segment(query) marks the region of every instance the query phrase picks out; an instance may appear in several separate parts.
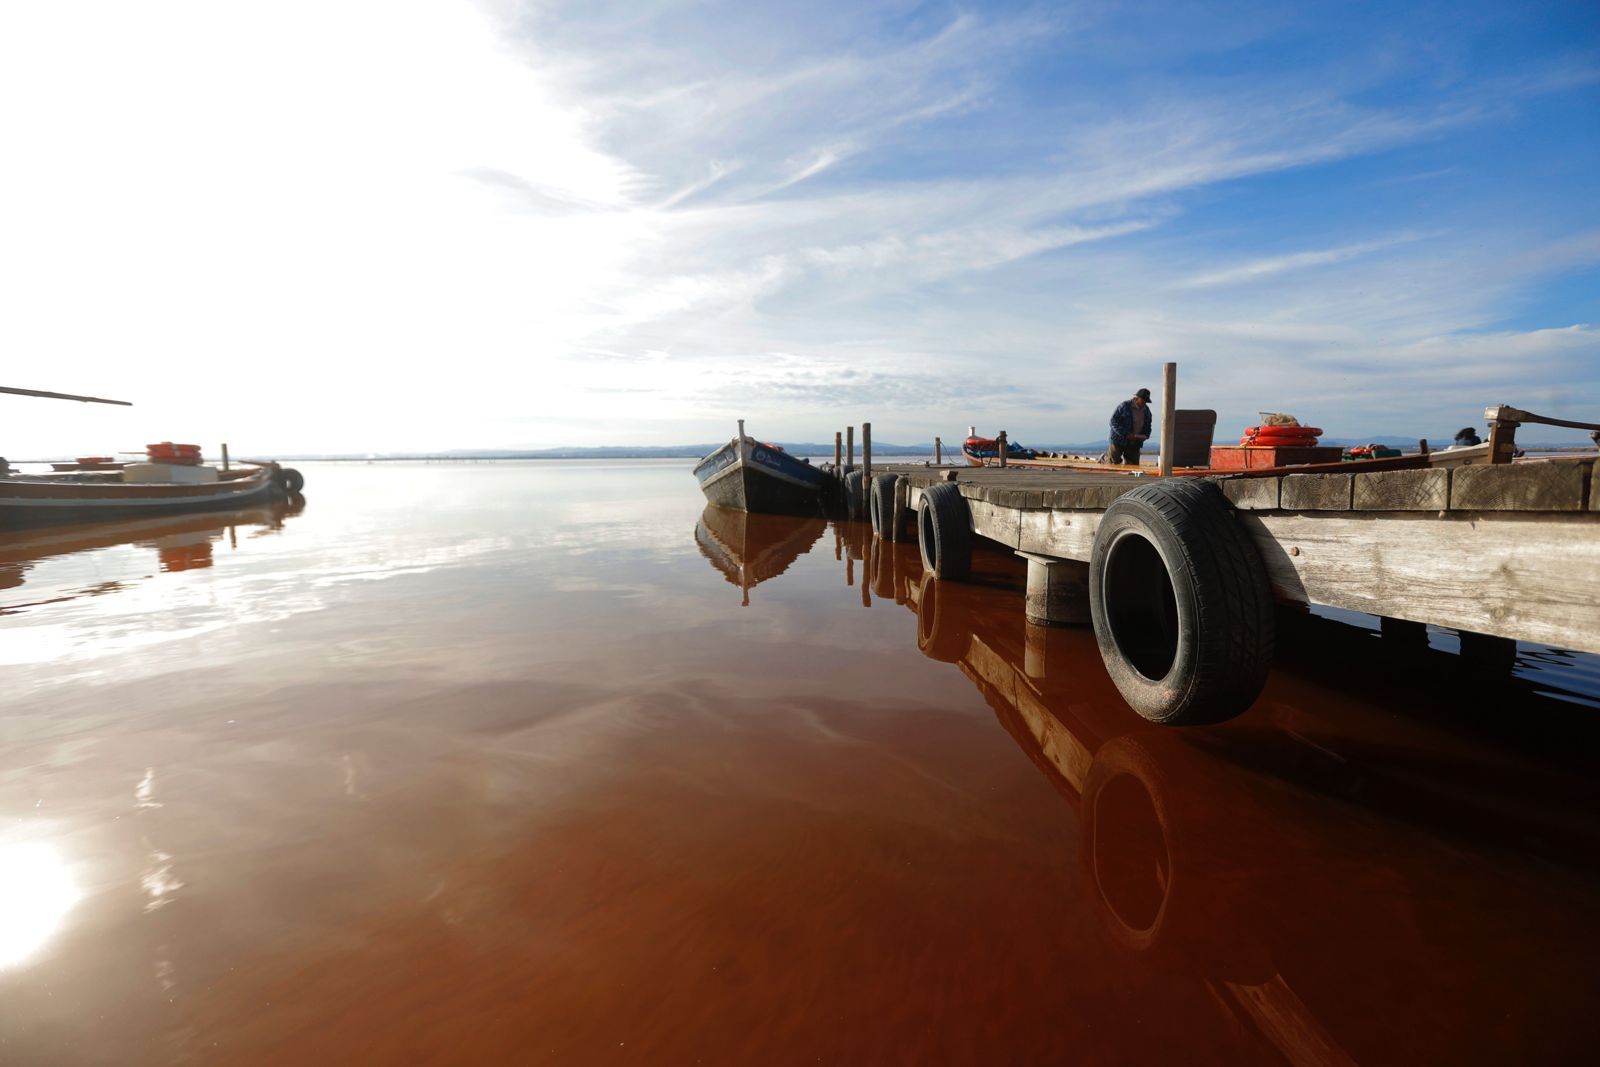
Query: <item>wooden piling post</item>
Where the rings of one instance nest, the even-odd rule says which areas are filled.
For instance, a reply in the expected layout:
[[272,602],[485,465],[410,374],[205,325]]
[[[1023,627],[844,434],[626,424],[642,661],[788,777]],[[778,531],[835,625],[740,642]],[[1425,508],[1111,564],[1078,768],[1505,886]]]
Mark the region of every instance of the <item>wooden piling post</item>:
[[1430,454],[1430,447],[1427,439],[1419,439],[1419,454],[1424,457],[1428,457]]
[[854,467],[855,454],[854,439],[854,427],[850,426],[846,428],[846,465],[845,470],[848,471]]
[[834,467],[836,472],[842,468],[842,441],[843,437],[842,432],[836,431],[835,436]]
[[934,440],[934,454],[935,466],[942,466],[942,439],[937,435]]
[[222,469],[225,471],[230,470],[229,447],[226,442],[221,445]]
[[871,441],[871,422],[863,422],[862,427],[862,439],[863,473],[864,485],[870,485],[872,476]]
[[1004,469],[1007,465],[1007,458],[1008,446],[1007,431],[1000,430],[997,440],[997,447],[999,458],[999,466]]
[[1164,478],[1172,475],[1175,444],[1176,362],[1166,362],[1163,366],[1162,393],[1162,409],[1158,466],[1158,474]]

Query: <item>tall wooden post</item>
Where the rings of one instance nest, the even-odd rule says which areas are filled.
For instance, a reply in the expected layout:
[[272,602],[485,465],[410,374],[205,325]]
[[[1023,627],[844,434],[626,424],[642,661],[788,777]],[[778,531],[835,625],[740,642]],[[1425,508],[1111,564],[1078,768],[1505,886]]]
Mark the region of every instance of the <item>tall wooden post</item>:
[[871,422],[863,422],[862,427],[862,447],[864,484],[870,483],[872,476],[871,438]]
[[1176,363],[1168,362],[1163,364],[1162,397],[1162,414],[1161,418],[1159,463],[1158,470],[1160,476],[1167,477],[1172,475],[1175,444],[1176,374]]
[[842,441],[843,437],[842,432],[836,431],[835,436],[834,467],[837,472],[842,468]]
[[1000,430],[997,440],[997,447],[999,458],[999,466],[1003,468],[1007,467],[1008,440],[1007,431]]
[[854,437],[854,427],[850,426],[846,428],[846,469],[847,471],[854,467],[855,458]]
[[934,454],[935,466],[942,466],[942,439],[937,435],[934,440]]
[[222,468],[225,472],[230,469],[229,449],[227,442],[221,445]]

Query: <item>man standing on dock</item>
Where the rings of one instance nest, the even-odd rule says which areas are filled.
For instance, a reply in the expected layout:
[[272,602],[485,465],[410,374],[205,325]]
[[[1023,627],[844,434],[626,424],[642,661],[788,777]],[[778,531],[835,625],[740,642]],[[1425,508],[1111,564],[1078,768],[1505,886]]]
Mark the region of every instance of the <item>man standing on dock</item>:
[[1111,416],[1110,425],[1108,461],[1113,464],[1139,465],[1142,444],[1153,432],[1153,420],[1149,405],[1151,394],[1147,388],[1140,388],[1132,398],[1119,404]]

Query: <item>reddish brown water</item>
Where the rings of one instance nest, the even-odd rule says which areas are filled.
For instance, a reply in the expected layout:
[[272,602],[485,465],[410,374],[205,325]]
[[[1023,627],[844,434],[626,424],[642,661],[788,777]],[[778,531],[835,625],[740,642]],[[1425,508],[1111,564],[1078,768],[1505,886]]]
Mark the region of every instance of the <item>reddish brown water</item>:
[[1600,948],[1594,745],[1600,678],[1591,659],[1525,648],[1514,679],[1470,679],[1442,634],[1431,652],[1392,655],[1366,630],[1313,617],[1292,626],[1265,696],[1235,724],[1193,732],[1149,728],[1121,703],[1086,632],[1025,627],[1017,562],[986,555],[971,586],[924,583],[913,546],[871,546],[861,528],[707,515],[682,465],[309,466],[305,510],[183,519],[146,528],[0,535],[0,1063],[1266,1063],[1571,1062],[1597,1046],[1589,993]]

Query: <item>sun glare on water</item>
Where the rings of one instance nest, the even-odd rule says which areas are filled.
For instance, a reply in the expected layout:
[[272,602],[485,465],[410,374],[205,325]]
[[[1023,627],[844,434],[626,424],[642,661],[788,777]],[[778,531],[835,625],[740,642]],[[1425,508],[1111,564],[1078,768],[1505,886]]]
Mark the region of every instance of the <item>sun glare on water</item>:
[[65,916],[82,896],[57,851],[48,845],[33,843],[0,844],[0,970],[23,964],[56,932]]

